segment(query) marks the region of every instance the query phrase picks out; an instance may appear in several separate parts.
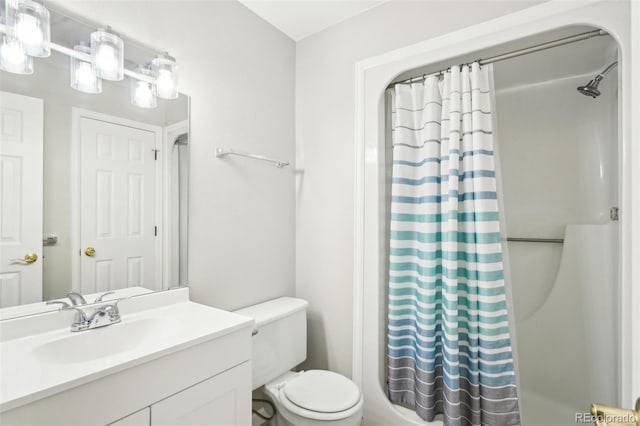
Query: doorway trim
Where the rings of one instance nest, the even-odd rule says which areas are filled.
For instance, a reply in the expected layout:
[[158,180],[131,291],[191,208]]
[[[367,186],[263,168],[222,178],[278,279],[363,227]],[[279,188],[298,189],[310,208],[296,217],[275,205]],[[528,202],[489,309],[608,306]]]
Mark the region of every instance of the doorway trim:
[[[71,132],[71,159],[70,164],[71,188],[71,290],[80,293],[81,259],[82,254],[81,239],[80,195],[81,191],[80,180],[80,147],[81,139],[80,124],[82,118],[88,118],[151,132],[155,134],[155,149],[162,149],[163,132],[161,127],[98,112],[82,108],[72,107]],[[155,222],[160,226],[163,222],[163,166],[164,160],[163,156],[159,155],[155,165],[156,183]],[[155,290],[161,290],[163,286],[163,243],[162,232],[159,231],[155,243],[155,251],[156,259],[161,259],[156,264],[156,277]]]
[[[436,64],[516,40],[572,26],[590,26],[606,30],[618,42],[620,63],[619,117],[620,171],[621,230],[619,315],[619,369],[620,405],[632,407],[636,396],[640,394],[640,365],[632,363],[640,354],[640,310],[632,308],[640,306],[640,265],[632,260],[640,255],[640,224],[632,220],[640,216],[640,168],[631,166],[640,164],[640,122],[631,120],[640,113],[640,82],[631,79],[640,74],[640,21],[640,3],[591,0],[576,2],[553,0],[543,4],[437,37],[358,62],[355,68],[356,93],[355,102],[355,192],[353,343],[353,379],[361,388],[369,403],[365,405],[365,416],[378,419],[383,424],[394,411],[381,386],[380,363],[384,348],[375,346],[381,342],[380,316],[384,303],[379,296],[382,266],[379,261],[380,228],[381,220],[378,213],[379,197],[381,149],[384,138],[384,120],[383,95],[387,85],[403,72]],[[408,424],[414,424],[410,419],[401,417]],[[397,412],[392,420],[398,421]]]
[[172,288],[171,277],[172,272],[171,263],[167,260],[171,258],[171,235],[173,228],[170,200],[171,202],[171,156],[173,144],[177,137],[184,133],[190,133],[189,121],[188,119],[163,127],[164,141],[160,152],[163,163],[163,174],[162,178],[163,184],[163,222],[159,235],[163,235],[163,282],[162,287],[164,290]]

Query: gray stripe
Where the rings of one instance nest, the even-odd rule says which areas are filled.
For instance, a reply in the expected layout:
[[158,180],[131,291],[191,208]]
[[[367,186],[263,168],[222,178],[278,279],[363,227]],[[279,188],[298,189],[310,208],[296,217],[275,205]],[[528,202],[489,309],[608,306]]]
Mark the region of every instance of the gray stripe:
[[[423,141],[421,145],[414,145],[407,143],[397,142],[392,144],[393,147],[399,146],[403,146],[409,148],[415,149],[419,149],[424,148],[427,143],[434,143],[441,144],[441,141],[446,141],[451,138],[445,137],[438,139],[428,139]],[[464,136],[476,133],[481,133],[489,135],[493,133],[491,131],[487,131],[480,129],[476,129],[478,130],[463,132],[461,134],[464,138]],[[449,133],[460,133],[460,130],[449,130]]]
[[470,111],[464,112],[458,111],[460,110],[449,111],[448,114],[459,113],[457,114],[465,115],[470,114],[474,112],[478,112],[484,114],[491,114],[491,111],[486,111],[479,109],[475,109]]
[[440,126],[441,124],[440,122],[431,120],[433,121],[428,121],[420,128],[412,128],[407,126],[399,125],[392,128],[392,131],[395,131],[395,129],[401,129],[399,128],[405,129],[412,130],[410,131],[424,130],[427,125],[430,124],[434,124]]
[[418,109],[414,109],[401,107],[396,107],[396,109],[392,109],[392,113],[396,113],[396,110],[402,110],[406,111],[415,112],[423,111],[427,106],[431,104],[435,104],[442,107],[442,103],[434,101],[430,101],[426,103],[425,103],[423,107]]
[[[403,146],[409,148],[415,149],[419,149],[424,148],[424,146],[428,143],[434,143],[441,144],[441,141],[437,139],[429,139],[424,141],[423,141],[422,145],[413,145],[406,143],[395,143],[394,142],[393,147],[399,146]],[[446,141],[449,138],[445,138]]]
[[499,388],[491,388],[472,384],[463,377],[459,377],[460,391],[450,390],[444,383],[442,366],[437,366],[434,372],[425,372],[416,368],[414,359],[406,358],[389,358],[389,372],[388,391],[390,402],[402,404],[414,410],[423,420],[432,421],[437,414],[444,414],[444,425],[456,425],[467,424],[476,426],[487,425],[520,425],[520,418],[516,387],[512,385]]

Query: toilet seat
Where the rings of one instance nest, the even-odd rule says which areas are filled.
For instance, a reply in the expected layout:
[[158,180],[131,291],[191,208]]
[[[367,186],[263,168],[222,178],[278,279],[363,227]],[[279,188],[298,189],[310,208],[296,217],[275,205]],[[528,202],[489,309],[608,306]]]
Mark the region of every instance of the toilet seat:
[[[273,395],[284,409],[301,418],[324,421],[342,420],[350,417],[362,410],[363,400],[360,392],[356,385],[347,378],[336,373],[320,370],[311,370],[306,372],[294,373],[289,373],[288,377],[282,377],[283,381],[277,379],[270,384],[266,385],[267,393]],[[346,400],[333,403],[335,399],[331,397],[336,389],[330,385],[338,387],[339,393],[345,396]],[[314,407],[321,410],[337,410],[339,411],[318,411],[311,409]],[[344,411],[337,409],[348,406]]]
[[309,370],[297,376],[285,384],[283,391],[285,397],[291,402],[301,408],[312,411],[323,413],[337,413],[345,411],[355,406],[360,399],[360,392],[358,388],[352,381],[345,377],[334,372],[322,370]]

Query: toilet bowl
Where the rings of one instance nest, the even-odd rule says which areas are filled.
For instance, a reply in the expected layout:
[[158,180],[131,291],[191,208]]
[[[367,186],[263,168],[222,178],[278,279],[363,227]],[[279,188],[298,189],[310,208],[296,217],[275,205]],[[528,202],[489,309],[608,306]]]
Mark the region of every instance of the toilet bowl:
[[357,386],[349,379],[336,373],[323,370],[310,370],[302,372],[288,372],[265,385],[265,394],[274,404],[276,408],[276,426],[360,426],[362,417],[363,401],[361,393]]
[[361,424],[363,404],[362,394],[356,384],[347,378],[337,373],[323,370],[313,370],[297,372],[290,371],[306,359],[307,334],[306,321],[306,310],[308,303],[302,299],[283,297],[235,311],[238,314],[253,318],[255,323],[252,341],[252,390],[264,386],[265,395],[274,403],[276,410],[276,426],[356,426]]

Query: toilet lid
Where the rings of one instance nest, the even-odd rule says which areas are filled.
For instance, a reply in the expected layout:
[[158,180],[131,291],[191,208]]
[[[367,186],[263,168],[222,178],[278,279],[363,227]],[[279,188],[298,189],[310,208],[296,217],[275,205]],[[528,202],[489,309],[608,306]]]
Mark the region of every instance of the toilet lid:
[[310,370],[301,374],[286,384],[283,390],[286,398],[296,405],[302,408],[313,411],[325,413],[334,413],[347,410],[357,404],[360,399],[360,392],[357,386],[349,379],[339,374],[333,372],[322,370]]

